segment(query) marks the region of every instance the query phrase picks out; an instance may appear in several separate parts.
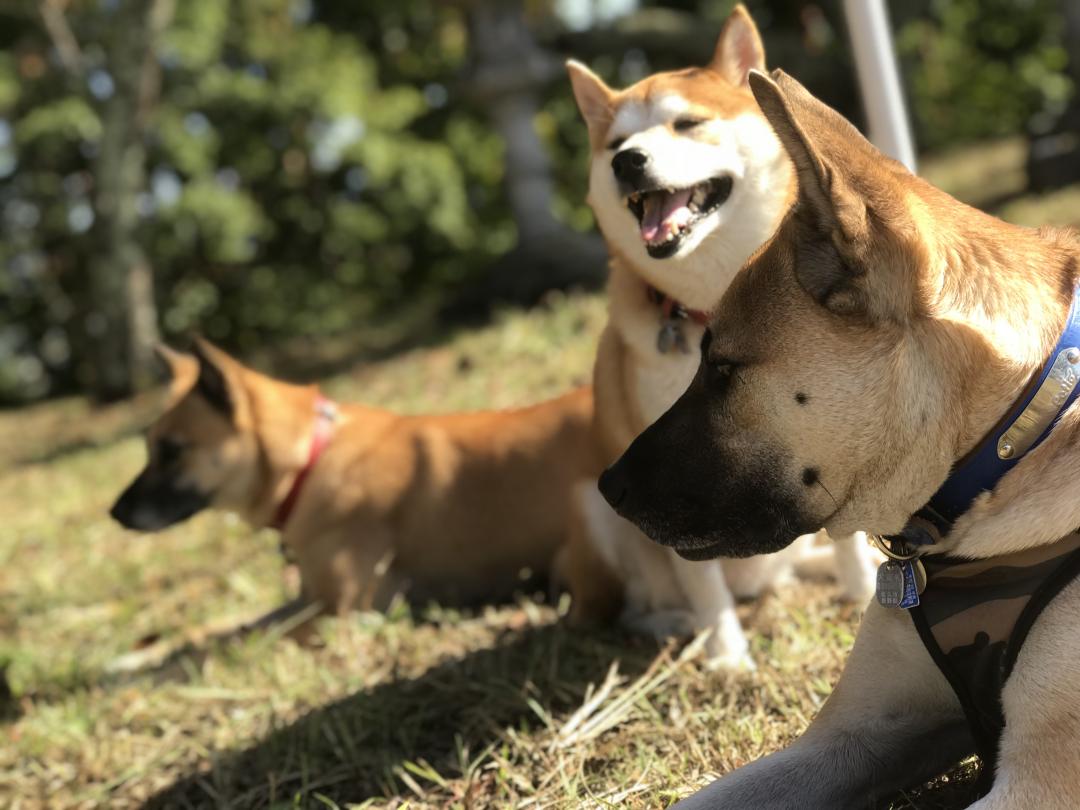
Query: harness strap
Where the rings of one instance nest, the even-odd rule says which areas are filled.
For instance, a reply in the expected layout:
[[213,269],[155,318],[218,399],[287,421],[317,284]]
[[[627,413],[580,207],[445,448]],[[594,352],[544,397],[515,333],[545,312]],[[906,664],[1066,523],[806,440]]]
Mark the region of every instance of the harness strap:
[[935,555],[926,558],[927,582],[924,601],[911,610],[912,621],[926,649],[951,686],[960,703],[984,765],[984,781],[991,782],[1001,734],[1007,724],[1000,697],[1028,634],[1045,607],[1080,574],[1080,529],[1047,546],[1038,546],[993,558],[974,560]]
[[1051,601],[1067,586],[1080,575],[1080,548],[1068,556],[1061,566],[1049,577],[1041,585],[1025,606],[1014,628],[1003,662],[1003,682],[1010,676],[1020,651],[1037,618]]
[[964,679],[951,665],[935,638],[928,622],[920,605],[909,610],[913,623],[924,646],[938,669],[946,679],[961,705],[962,710],[975,744],[975,750],[983,764],[976,790],[980,796],[988,792],[992,784],[998,750],[1000,730],[987,728]]

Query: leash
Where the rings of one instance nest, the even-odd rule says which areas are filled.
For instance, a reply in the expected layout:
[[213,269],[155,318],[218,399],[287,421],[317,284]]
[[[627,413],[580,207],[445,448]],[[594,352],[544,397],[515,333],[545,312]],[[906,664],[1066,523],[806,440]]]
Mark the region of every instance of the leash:
[[1080,290],[1079,285],[1075,291],[1063,331],[1042,367],[996,428],[957,464],[941,487],[911,519],[900,534],[886,537],[872,536],[870,541],[889,558],[878,570],[877,597],[882,606],[906,609],[919,605],[919,595],[926,586],[926,572],[919,558],[941,540],[981,493],[992,490],[1004,475],[1049,435],[1062,415],[1080,395]]
[[702,311],[691,309],[651,285],[646,284],[646,295],[651,304],[659,308],[661,313],[661,323],[657,338],[657,350],[662,354],[668,354],[673,348],[686,355],[690,350],[682,329],[682,322],[688,320],[703,326],[708,324],[708,314]]
[[287,494],[278,507],[270,527],[279,530],[283,529],[295,506],[306,479],[321,455],[329,443],[338,414],[337,405],[319,393],[314,406],[315,416],[308,456],[306,463],[297,474]]

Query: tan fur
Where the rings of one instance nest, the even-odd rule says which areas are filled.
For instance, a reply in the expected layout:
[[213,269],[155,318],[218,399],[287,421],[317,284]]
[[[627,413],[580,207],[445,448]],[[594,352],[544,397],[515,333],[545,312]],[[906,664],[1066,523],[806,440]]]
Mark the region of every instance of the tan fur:
[[[798,83],[779,72],[750,78],[756,96],[797,167],[800,198],[774,239],[741,272],[714,313],[710,328],[714,336],[702,369],[720,370],[737,361],[739,372],[721,387],[692,389],[672,410],[671,419],[638,439],[619,465],[640,464],[623,482],[640,502],[631,509],[662,540],[692,548],[696,540],[656,502],[640,470],[662,466],[661,476],[675,471],[679,459],[658,459],[693,413],[706,408],[717,421],[712,454],[733,478],[747,475],[727,443],[754,437],[738,446],[741,458],[769,452],[777,460],[768,479],[791,524],[819,522],[841,533],[861,526],[880,534],[895,533],[944,481],[951,467],[995,426],[1045,360],[1061,329],[1080,271],[1080,242],[1074,234],[1018,228],[964,206],[881,155],[837,114],[811,97]],[[840,683],[807,732],[791,747],[737,770],[679,805],[686,808],[824,808],[857,806],[940,772],[973,748],[957,701],[920,642],[906,613],[871,605]],[[1006,724],[993,789],[971,807],[986,810],[1080,807],[1080,699],[1074,687],[1080,672],[1080,585],[1075,581],[1055,598],[1036,622],[1002,694]],[[979,559],[1055,541],[1079,525],[1080,409],[1075,404],[1045,443],[1027,456],[959,521],[945,543],[954,555]],[[829,491],[799,481],[801,469],[814,468]],[[810,403],[800,408],[791,392],[806,391]]]
[[[520,584],[520,573],[547,574],[572,520],[570,500],[574,482],[599,470],[590,427],[593,409],[591,388],[584,387],[543,404],[515,410],[409,416],[360,405],[341,405],[327,446],[305,480],[294,508],[282,531],[283,545],[300,570],[304,600],[339,614],[354,608],[384,610],[393,595],[402,592],[412,599],[465,602],[509,596]],[[171,352],[174,379],[167,411],[149,430],[150,468],[155,464],[155,449],[163,438],[185,445],[178,483],[213,493],[211,506],[236,512],[255,528],[269,525],[307,459],[313,429],[317,388],[286,384],[257,373],[205,343],[200,347],[201,360]],[[200,363],[211,363],[224,375],[234,410],[231,418],[214,409],[196,385]],[[590,571],[590,561],[586,553],[575,560],[575,571]],[[597,610],[613,597],[599,590]]]
[[[606,462],[613,462],[639,433],[663,414],[690,382],[696,370],[703,327],[688,319],[681,324],[689,351],[662,354],[655,348],[662,314],[646,293],[649,285],[690,308],[707,312],[717,301],[746,259],[772,234],[794,197],[795,185],[790,165],[749,90],[747,71],[764,66],[764,51],[755,25],[743,5],[738,5],[725,25],[709,66],[653,75],[622,91],[613,90],[581,63],[567,63],[573,90],[589,131],[592,148],[589,199],[611,254],[609,321],[601,337],[594,372],[597,438]],[[613,550],[603,554],[628,592],[627,607],[638,615],[674,609],[688,611],[690,627],[716,630],[708,648],[718,664],[749,665],[746,642],[732,611],[731,590],[752,596],[777,580],[796,558],[789,551],[786,564],[760,559],[737,566],[747,586],[728,588],[719,563],[692,565],[667,551],[658,552],[636,528],[616,517],[601,527],[593,494],[585,492],[579,499],[583,510],[594,515],[589,529],[571,534],[571,544],[608,544]],[[709,230],[696,242],[670,259],[654,260],[643,249],[636,225],[612,174],[613,145],[645,149],[673,185],[703,179],[701,172],[723,171],[735,178],[731,198],[700,226]],[[850,597],[867,600],[872,573],[865,549],[848,543],[840,554],[851,559],[844,578]],[[575,602],[574,617],[589,620],[593,604],[611,604],[591,594],[591,573],[576,574],[570,566],[567,577]],[[674,122],[687,117],[706,122],[686,132],[678,132]],[[605,593],[611,589],[607,578],[599,584]],[[680,598],[671,598],[672,583]]]

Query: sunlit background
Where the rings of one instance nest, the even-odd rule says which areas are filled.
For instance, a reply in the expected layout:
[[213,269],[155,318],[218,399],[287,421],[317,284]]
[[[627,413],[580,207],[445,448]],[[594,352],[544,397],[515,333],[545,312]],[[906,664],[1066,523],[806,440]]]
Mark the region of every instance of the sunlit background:
[[[561,66],[567,55],[583,59],[613,83],[629,83],[656,69],[705,62],[732,3],[726,0],[655,3],[632,0],[362,0],[145,0],[8,0],[0,10],[0,401],[12,404],[75,391],[113,400],[149,382],[152,342],[200,332],[239,354],[292,358],[297,374],[330,355],[355,357],[404,342],[449,319],[482,316],[494,300],[533,305],[549,288],[603,283],[603,254],[583,198],[587,142]],[[890,6],[918,148],[925,154],[1012,138],[1013,163],[969,167],[986,185],[988,205],[1079,180],[1076,134],[1077,13],[1071,0],[903,0]],[[839,0],[750,0],[773,66],[782,66],[843,112],[860,122],[857,88]]]

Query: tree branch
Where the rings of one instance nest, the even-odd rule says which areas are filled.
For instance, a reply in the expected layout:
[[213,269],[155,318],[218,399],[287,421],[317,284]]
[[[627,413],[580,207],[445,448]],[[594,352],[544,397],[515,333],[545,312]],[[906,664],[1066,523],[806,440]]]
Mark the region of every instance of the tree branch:
[[83,70],[83,59],[80,47],[66,19],[65,12],[67,5],[67,0],[41,0],[38,5],[39,11],[45,28],[66,70],[77,77],[81,77]]

